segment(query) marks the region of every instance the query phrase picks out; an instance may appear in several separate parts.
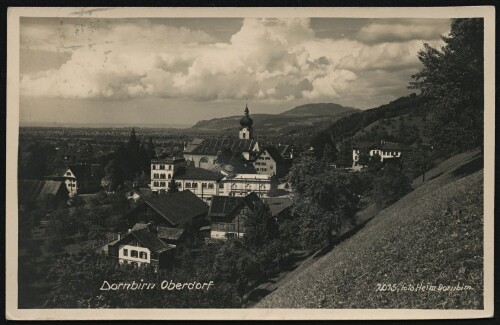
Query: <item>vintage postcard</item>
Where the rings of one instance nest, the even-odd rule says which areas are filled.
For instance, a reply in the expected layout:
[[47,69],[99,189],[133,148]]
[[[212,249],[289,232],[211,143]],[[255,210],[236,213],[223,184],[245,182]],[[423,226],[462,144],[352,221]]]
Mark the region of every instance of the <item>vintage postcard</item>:
[[429,319],[484,318],[493,316],[493,250],[495,78],[495,12],[493,7],[452,7],[444,8],[8,8],[8,46],[6,200],[6,318],[20,320],[157,319],[161,320],[268,319]]

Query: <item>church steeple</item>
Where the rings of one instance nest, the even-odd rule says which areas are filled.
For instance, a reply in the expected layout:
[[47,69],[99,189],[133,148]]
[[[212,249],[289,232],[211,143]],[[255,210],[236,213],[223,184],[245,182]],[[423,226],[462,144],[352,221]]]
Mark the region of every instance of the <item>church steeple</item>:
[[242,139],[252,139],[253,137],[253,131],[252,124],[253,126],[253,121],[249,116],[249,111],[247,103],[244,112],[244,116],[240,121],[240,125],[239,138]]

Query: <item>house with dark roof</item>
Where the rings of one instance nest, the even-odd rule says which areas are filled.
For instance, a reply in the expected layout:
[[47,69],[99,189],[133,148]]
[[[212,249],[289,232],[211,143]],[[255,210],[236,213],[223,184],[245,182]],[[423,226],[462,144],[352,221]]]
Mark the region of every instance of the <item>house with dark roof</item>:
[[180,229],[171,230],[170,228],[158,227],[148,224],[137,224],[124,235],[119,235],[119,239],[108,245],[108,255],[112,258],[117,259],[120,264],[131,264],[139,267],[147,265],[163,268],[168,267],[172,263],[175,256],[176,245],[171,242],[178,242],[183,234],[184,230]]
[[212,196],[218,194],[220,181],[225,176],[219,172],[197,167],[190,166],[186,166],[186,160],[183,158],[169,158],[171,159],[155,160],[151,160],[151,190],[155,192],[166,192],[170,188],[172,179],[174,179],[177,186],[178,190],[189,190],[195,194],[204,201],[209,202]]
[[63,172],[59,175],[55,175],[54,179],[63,179],[69,192],[69,196],[73,196],[79,194],[84,194],[95,193],[99,191],[102,178],[104,174],[102,167],[98,164],[81,163],[77,164],[68,165],[67,168],[62,169]]
[[372,142],[363,142],[353,145],[353,169],[359,169],[363,167],[359,163],[359,159],[361,154],[365,153],[372,157],[376,155],[380,157],[380,161],[383,162],[384,160],[401,158],[404,148],[401,144],[391,142],[381,141],[380,143]]
[[48,180],[18,180],[18,199],[19,205],[42,204],[46,207],[51,208],[55,207],[60,204],[65,204],[68,199],[69,193],[65,185],[62,181]]
[[133,225],[137,223],[152,223],[159,226],[174,228],[183,228],[186,223],[203,220],[207,215],[209,208],[207,204],[192,192],[188,190],[184,190],[176,193],[166,193],[143,197],[143,201],[124,216],[129,225]]
[[259,197],[253,192],[244,197],[220,196],[214,196],[211,203],[208,215],[211,221],[211,226],[210,237],[213,239],[226,239],[232,237],[242,238],[246,232],[245,223],[248,217],[257,210],[259,206],[263,203]]
[[291,159],[286,159],[281,155],[280,151],[277,147],[271,146],[265,147],[258,153],[253,162],[253,164],[257,173],[260,174],[275,176],[280,177],[287,174],[289,169],[291,166]]
[[291,206],[291,199],[288,197],[274,197],[270,198],[264,198],[262,199],[264,203],[265,203],[269,206],[271,213],[271,215],[278,218],[278,219],[284,216],[288,213],[290,212]]
[[207,138],[202,140],[198,139],[193,140],[197,145],[192,142],[186,145],[183,155],[185,159],[193,163],[194,166],[202,168],[209,168],[217,162],[218,155],[224,152],[229,152],[233,154],[241,152],[244,157],[249,160],[251,156],[259,150],[258,142],[253,139],[220,138]]
[[164,159],[155,159],[151,160],[151,180],[150,187],[152,191],[164,191],[168,190],[169,181],[173,178],[175,173],[178,169],[186,166],[186,162],[184,158],[166,158]]
[[182,167],[173,175],[179,190],[188,190],[192,192],[205,202],[210,202],[213,196],[218,194],[221,187],[221,181],[224,177],[221,173],[197,167]]

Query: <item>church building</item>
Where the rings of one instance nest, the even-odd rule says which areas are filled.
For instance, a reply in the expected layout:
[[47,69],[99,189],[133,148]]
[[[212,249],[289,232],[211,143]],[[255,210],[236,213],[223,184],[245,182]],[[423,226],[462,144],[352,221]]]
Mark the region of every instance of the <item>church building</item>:
[[230,157],[234,154],[240,152],[245,160],[249,161],[253,159],[260,150],[258,142],[253,137],[253,120],[250,118],[248,106],[246,106],[243,116],[240,121],[239,135],[238,139],[232,138],[217,138],[195,139],[185,146],[183,154],[184,158],[194,166],[206,169],[210,169],[225,157]]

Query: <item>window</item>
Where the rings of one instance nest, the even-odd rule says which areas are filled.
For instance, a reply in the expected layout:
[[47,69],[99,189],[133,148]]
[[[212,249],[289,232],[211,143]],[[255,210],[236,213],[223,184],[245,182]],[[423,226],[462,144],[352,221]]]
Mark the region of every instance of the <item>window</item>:
[[176,182],[176,184],[178,187],[179,188],[183,187],[182,186],[181,182]]
[[156,169],[156,165],[154,163],[152,166],[153,171],[154,170]]
[[138,256],[138,251],[134,250],[131,250],[131,257],[133,257],[137,258]]
[[142,259],[147,259],[148,257],[148,256],[147,252],[140,252],[139,258],[140,257]]
[[71,172],[67,171],[69,172],[66,172],[66,176],[71,176]]
[[191,188],[191,183],[187,182],[186,184],[185,182],[185,188]]
[[202,183],[202,188],[207,188],[207,183]]
[[219,189],[223,189],[224,187],[224,183],[219,183]]
[[128,249],[123,249],[123,256],[128,256]]
[[270,160],[270,157],[265,157],[265,160]]
[[161,170],[165,169],[165,165],[159,165],[159,169],[163,169]]
[[273,170],[273,165],[271,165],[270,168],[270,170]]
[[171,179],[171,174],[168,174],[168,179]]
[[169,170],[172,170],[172,165],[169,165]]
[[167,186],[166,185],[166,182],[160,182],[160,186],[163,187]]
[[231,185],[231,189],[236,189],[237,187],[238,186],[234,183],[232,184]]
[[198,188],[198,183],[194,182],[193,181],[192,188]]
[[214,189],[214,184],[213,183],[209,183],[208,185],[208,189]]

